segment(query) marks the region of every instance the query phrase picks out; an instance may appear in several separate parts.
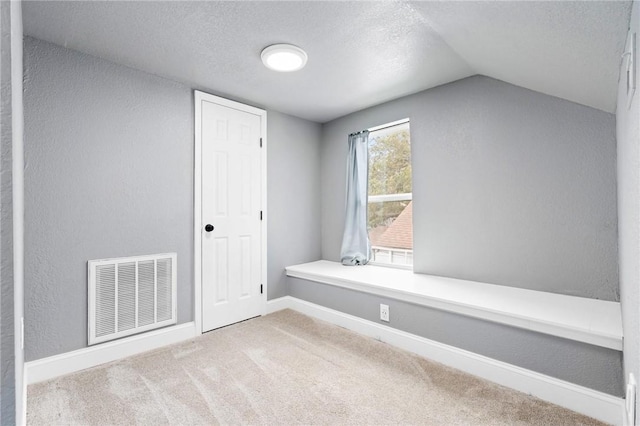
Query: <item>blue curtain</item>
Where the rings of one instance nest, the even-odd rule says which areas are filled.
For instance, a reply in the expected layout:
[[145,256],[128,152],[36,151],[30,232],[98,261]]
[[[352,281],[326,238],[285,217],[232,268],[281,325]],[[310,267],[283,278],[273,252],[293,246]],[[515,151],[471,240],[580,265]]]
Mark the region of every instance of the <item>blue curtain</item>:
[[341,251],[341,264],[351,266],[367,264],[371,258],[371,246],[367,230],[368,179],[368,145],[369,131],[364,131],[349,136],[348,144],[349,148],[347,171],[345,225]]

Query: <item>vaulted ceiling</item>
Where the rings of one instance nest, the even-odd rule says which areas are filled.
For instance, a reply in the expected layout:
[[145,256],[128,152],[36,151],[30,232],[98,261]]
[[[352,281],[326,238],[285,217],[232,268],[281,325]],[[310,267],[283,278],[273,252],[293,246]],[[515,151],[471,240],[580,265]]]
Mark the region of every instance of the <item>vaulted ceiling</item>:
[[[482,74],[530,89],[614,113],[620,58],[624,48],[631,6],[631,1],[601,1],[363,2],[255,2],[179,1],[169,2],[23,1],[24,29],[28,35],[171,79],[224,96],[323,123],[364,108],[475,74]],[[260,61],[260,51],[268,45],[282,42],[298,45],[307,51],[310,59],[304,69],[294,73],[279,73],[266,69]]]

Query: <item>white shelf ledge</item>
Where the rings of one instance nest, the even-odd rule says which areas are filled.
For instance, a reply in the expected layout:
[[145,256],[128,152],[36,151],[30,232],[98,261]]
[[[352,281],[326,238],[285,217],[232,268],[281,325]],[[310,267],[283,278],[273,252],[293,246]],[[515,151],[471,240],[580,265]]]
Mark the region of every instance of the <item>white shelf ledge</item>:
[[355,290],[512,326],[621,351],[622,347],[622,324],[620,303],[557,294],[414,273],[410,271],[369,265],[348,267],[336,262],[322,260],[288,267],[286,271],[288,276]]

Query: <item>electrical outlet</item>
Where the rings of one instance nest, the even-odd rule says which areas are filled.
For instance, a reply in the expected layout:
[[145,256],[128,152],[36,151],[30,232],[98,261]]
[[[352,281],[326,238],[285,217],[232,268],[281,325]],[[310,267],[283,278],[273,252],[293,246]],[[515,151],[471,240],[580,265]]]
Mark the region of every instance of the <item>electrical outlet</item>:
[[635,418],[636,396],[637,384],[634,375],[630,373],[626,388],[625,405],[626,420],[625,424],[631,426],[635,424]]
[[382,321],[389,322],[389,306],[384,304],[380,304],[380,318]]

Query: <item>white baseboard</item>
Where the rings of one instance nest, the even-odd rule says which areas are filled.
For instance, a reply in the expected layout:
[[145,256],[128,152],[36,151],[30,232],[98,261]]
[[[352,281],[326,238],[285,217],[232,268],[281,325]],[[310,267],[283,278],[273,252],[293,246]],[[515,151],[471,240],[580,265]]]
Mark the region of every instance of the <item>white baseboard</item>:
[[624,400],[607,394],[477,354],[395,329],[289,296],[267,301],[267,314],[289,308],[304,314],[345,328],[395,346],[443,364],[466,372],[493,382],[534,396],[541,399],[611,424],[623,425]]
[[270,314],[281,310],[288,309],[294,309],[293,305],[295,302],[302,301],[299,299],[297,299],[290,296],[284,296],[276,299],[268,300],[266,304],[265,314]]
[[25,374],[27,384],[32,384],[100,365],[106,363],[193,338],[197,335],[194,321],[156,330],[141,334],[85,348],[62,354],[25,363]]

